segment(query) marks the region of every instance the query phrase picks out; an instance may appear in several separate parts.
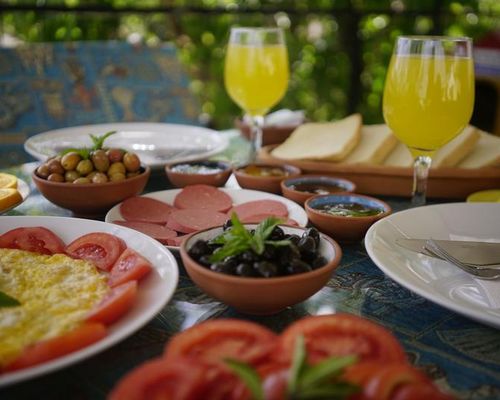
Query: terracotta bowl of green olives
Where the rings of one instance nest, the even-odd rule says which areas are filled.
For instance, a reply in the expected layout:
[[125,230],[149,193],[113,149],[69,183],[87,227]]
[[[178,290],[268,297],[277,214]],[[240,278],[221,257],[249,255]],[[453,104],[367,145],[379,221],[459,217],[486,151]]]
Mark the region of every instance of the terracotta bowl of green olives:
[[151,172],[149,167],[141,165],[139,158],[133,153],[118,149],[98,149],[86,155],[76,151],[70,151],[63,155],[50,158],[39,166],[33,171],[32,178],[39,191],[51,202],[78,215],[102,215],[115,205],[127,198],[141,193],[147,183]]
[[[302,302],[317,292],[325,285],[340,262],[342,254],[341,248],[334,240],[312,228],[308,229],[283,225],[275,226],[270,236],[272,240],[286,240],[292,243],[291,247],[284,246],[278,247],[266,245],[264,252],[255,258],[256,254],[252,251],[244,252],[236,256],[227,257],[217,262],[209,262],[212,252],[216,252],[217,244],[213,243],[214,239],[223,235],[228,226],[213,228],[193,233],[183,241],[180,250],[183,263],[191,279],[207,294],[243,313],[257,315],[268,315],[277,313],[288,307]],[[253,232],[257,225],[244,225],[249,232]]]

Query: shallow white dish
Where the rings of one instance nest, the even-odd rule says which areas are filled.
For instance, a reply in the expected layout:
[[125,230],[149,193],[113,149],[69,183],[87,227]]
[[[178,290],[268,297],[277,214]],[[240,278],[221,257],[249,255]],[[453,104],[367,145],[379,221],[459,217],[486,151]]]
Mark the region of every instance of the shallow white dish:
[[18,181],[18,185],[17,189],[21,195],[22,199],[22,201],[14,205],[7,208],[1,209],[0,210],[0,214],[6,213],[7,212],[17,207],[25,201],[31,192],[29,185],[23,180],[19,178],[16,180]]
[[67,244],[72,240],[87,233],[100,231],[113,234],[121,238],[132,248],[148,259],[153,264],[154,270],[143,280],[139,284],[138,296],[132,309],[116,322],[108,327],[108,335],[103,339],[83,349],[40,365],[6,374],[0,374],[0,387],[32,378],[57,370],[85,359],[106,349],[134,333],[151,320],[166,304],[172,296],[176,288],[178,280],[178,267],[174,256],[158,242],[139,232],[123,227],[98,221],[63,217],[51,217],[5,216],[0,219],[0,233],[19,227],[28,226],[42,226],[51,230],[58,235]]
[[368,253],[373,261],[382,271],[401,285],[435,303],[475,320],[500,329],[500,280],[488,281],[477,279],[447,262],[404,249],[394,242],[398,238],[441,239],[500,242],[500,203],[451,203],[414,208],[396,213],[377,222],[368,231],[365,238],[365,245]]
[[196,126],[176,124],[158,123],[108,123],[64,128],[41,133],[31,137],[24,143],[25,150],[34,157],[42,161],[64,149],[91,146],[92,144],[89,134],[100,135],[110,131],[118,131],[105,140],[105,147],[118,147],[136,152],[143,163],[154,169],[161,168],[167,163],[196,160],[209,157],[222,151],[228,146],[228,138],[214,130]]
[[[231,197],[234,205],[256,200],[275,200],[284,203],[288,210],[288,218],[295,220],[300,227],[304,227],[307,225],[308,219],[304,209],[294,202],[283,197],[265,192],[242,189],[235,189],[219,188]],[[148,197],[165,202],[172,205],[176,196],[183,189],[171,189],[173,190],[168,190],[149,193],[141,197]],[[105,222],[123,221],[124,219],[120,212],[120,203],[109,210],[105,217]],[[178,247],[174,246],[165,246],[172,250],[178,250]]]

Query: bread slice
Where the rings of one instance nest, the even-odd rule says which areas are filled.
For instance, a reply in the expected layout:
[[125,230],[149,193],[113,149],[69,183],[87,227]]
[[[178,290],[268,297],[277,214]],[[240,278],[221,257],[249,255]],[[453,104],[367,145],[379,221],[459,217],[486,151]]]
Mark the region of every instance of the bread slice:
[[500,137],[488,133],[483,131],[479,131],[479,139],[471,153],[462,160],[458,165],[459,168],[465,168],[469,169],[473,168],[492,167],[500,167]]
[[293,132],[287,140],[272,151],[272,156],[283,159],[312,160],[317,160],[332,161],[336,162],[341,161],[354,149],[359,142],[361,134],[362,118],[360,114],[353,114],[341,120],[325,123],[307,123],[300,126]]
[[341,162],[347,164],[360,164],[377,165],[381,164],[398,143],[397,139],[391,132],[388,126],[384,124],[378,124],[376,125],[363,125],[361,131],[361,139],[355,149]]
[[[471,152],[478,141],[480,136],[477,128],[469,125],[455,138],[437,151],[432,161],[431,168],[450,167],[455,166]],[[410,152],[403,143],[398,143],[394,150],[388,155],[383,164],[384,166],[405,167],[409,167],[413,165],[413,159]]]
[[478,141],[480,136],[478,130],[473,126],[469,125],[456,137],[436,152],[436,153],[432,161],[431,168],[450,167],[454,167],[471,152]]

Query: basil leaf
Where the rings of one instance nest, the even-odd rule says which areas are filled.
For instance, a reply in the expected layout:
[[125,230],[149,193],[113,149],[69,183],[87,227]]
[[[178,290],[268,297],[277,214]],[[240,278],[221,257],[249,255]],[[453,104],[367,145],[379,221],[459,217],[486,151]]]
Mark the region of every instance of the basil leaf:
[[316,387],[320,383],[326,380],[326,379],[336,377],[342,372],[344,368],[355,363],[357,360],[357,356],[347,356],[341,357],[329,358],[314,366],[309,367],[303,374],[301,377],[301,387],[303,388]]
[[288,385],[288,393],[290,398],[294,398],[294,394],[298,391],[299,387],[301,384],[301,375],[306,367],[306,351],[304,339],[302,335],[297,336],[295,343],[293,355],[292,364],[290,368],[290,377]]
[[243,239],[238,238],[238,239],[226,243],[223,247],[219,248],[210,256],[209,261],[212,263],[216,262],[221,261],[227,257],[241,253],[249,248],[248,242]]
[[242,238],[246,238],[247,240],[251,240],[252,236],[250,232],[246,229],[240,221],[236,213],[233,212],[231,216],[232,227],[230,228],[230,232],[236,236],[241,236]]
[[228,359],[223,360],[229,368],[244,382],[252,394],[252,398],[255,400],[264,400],[264,391],[263,393],[261,378],[253,368],[246,364],[236,360]]
[[300,392],[295,398],[302,400],[344,400],[348,398],[354,394],[359,392],[360,390],[359,386],[345,382],[334,382],[336,383],[324,384],[320,386],[305,389]]
[[90,134],[93,144],[93,146],[92,150],[97,150],[102,149],[104,142],[108,137],[116,133],[116,131],[110,131],[101,136],[97,136]]
[[16,299],[12,297],[1,291],[0,292],[0,307],[15,307],[21,305],[21,303]]

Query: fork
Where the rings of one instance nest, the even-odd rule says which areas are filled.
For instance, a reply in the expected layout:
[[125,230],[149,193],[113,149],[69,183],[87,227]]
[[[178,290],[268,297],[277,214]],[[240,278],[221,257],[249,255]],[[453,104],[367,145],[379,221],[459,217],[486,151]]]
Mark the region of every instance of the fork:
[[425,249],[430,252],[456,266],[468,273],[473,275],[480,279],[496,279],[500,277],[500,270],[494,268],[481,266],[474,264],[469,263],[465,263],[459,260],[452,255],[448,252],[433,239],[426,240]]

